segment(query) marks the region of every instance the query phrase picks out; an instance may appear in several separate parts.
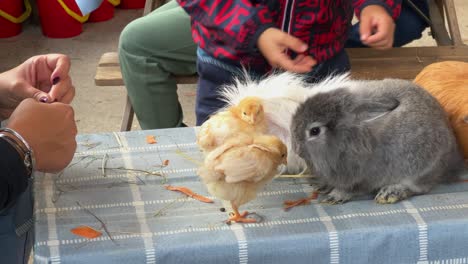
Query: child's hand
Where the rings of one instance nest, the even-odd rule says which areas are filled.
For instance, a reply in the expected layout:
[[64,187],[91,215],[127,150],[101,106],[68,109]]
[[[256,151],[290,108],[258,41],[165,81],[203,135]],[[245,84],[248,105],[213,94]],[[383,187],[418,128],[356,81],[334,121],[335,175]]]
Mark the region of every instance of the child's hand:
[[370,5],[361,10],[360,23],[360,31],[361,41],[366,45],[378,49],[387,49],[393,46],[395,26],[394,20],[392,18],[386,11],[384,8],[378,5]]
[[[262,33],[258,38],[257,45],[262,54],[272,67],[278,67],[291,72],[302,73],[306,73],[311,71],[316,62],[311,56],[302,54],[308,50],[308,48],[306,44],[299,39],[288,34],[276,28],[269,28]],[[286,53],[286,49],[290,49],[299,54],[293,61]]]

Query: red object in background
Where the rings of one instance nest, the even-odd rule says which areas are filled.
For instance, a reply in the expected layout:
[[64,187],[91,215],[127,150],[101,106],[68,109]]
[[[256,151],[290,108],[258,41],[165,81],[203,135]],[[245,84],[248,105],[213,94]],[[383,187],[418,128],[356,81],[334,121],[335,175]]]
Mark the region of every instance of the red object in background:
[[88,20],[90,22],[99,22],[109,20],[113,18],[114,14],[114,5],[109,2],[108,0],[104,0],[99,7],[99,8],[91,12],[90,16]]
[[[74,0],[37,0],[37,2],[43,35],[52,38],[67,38],[76,36],[82,33],[83,29],[82,22],[78,21],[76,17],[83,17],[79,8]],[[60,2],[62,2],[66,7],[62,6]],[[74,15],[68,14],[73,11]]]
[[[22,29],[22,23],[14,23],[0,16],[0,38],[6,38],[15,36],[21,33]],[[24,11],[23,0],[7,0],[5,1],[0,1],[0,10],[14,17],[19,17]]]
[[145,4],[145,0],[121,0],[121,4],[119,6],[120,8],[127,9],[137,9],[144,8]]

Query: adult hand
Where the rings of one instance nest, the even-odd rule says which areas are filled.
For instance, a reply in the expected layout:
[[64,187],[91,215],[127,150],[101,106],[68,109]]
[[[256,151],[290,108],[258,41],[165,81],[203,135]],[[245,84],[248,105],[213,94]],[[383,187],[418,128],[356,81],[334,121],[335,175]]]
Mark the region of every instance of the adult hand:
[[[264,31],[259,37],[257,42],[257,46],[263,55],[272,67],[278,67],[290,72],[303,73],[311,72],[313,66],[316,65],[316,61],[311,56],[302,54],[308,50],[308,48],[306,44],[299,39],[273,27]],[[286,52],[288,48],[299,54],[295,59],[291,59]]]
[[44,103],[61,102],[67,104],[71,102],[75,94],[75,90],[69,75],[70,65],[70,60],[66,55],[58,54],[49,54],[45,55],[40,55],[32,57],[20,65],[6,72],[0,74],[0,118],[7,119],[19,103],[26,98],[33,98]]
[[36,170],[46,172],[59,172],[69,164],[73,157],[77,145],[75,137],[77,133],[77,129],[74,118],[74,113],[73,109],[70,105],[61,103],[55,103],[47,104],[35,101],[34,99],[25,99],[20,103],[12,114],[9,120],[8,127],[18,132],[28,143],[34,152],[36,163]]
[[394,39],[395,24],[393,19],[387,12],[384,8],[378,5],[370,5],[361,10],[360,21],[360,31],[361,41],[366,45],[378,49],[387,49],[392,47]]

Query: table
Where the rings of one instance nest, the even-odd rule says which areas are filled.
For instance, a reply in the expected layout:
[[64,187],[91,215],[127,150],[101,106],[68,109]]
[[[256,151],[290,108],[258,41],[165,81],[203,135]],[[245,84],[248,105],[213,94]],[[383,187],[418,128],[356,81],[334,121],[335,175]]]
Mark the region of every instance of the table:
[[[259,198],[240,208],[255,212],[261,223],[227,225],[224,221],[229,210],[222,201],[217,200],[212,204],[203,203],[165,189],[166,184],[187,187],[200,194],[210,197],[195,172],[202,156],[195,142],[197,128],[168,129],[83,135],[78,136],[78,148],[73,161],[63,173],[55,175],[47,174],[35,177],[35,228],[34,263],[265,263],[468,263],[468,182],[437,186],[430,194],[415,197],[394,205],[378,205],[367,197],[360,197],[343,205],[323,205],[316,202],[286,211],[282,210],[282,200],[300,198],[312,191],[305,178],[277,178],[260,193]],[[102,236],[92,239],[82,238],[69,232],[79,225],[86,225],[103,232]],[[144,138],[153,134],[158,142],[150,145]],[[164,177],[148,174],[142,171],[163,173]],[[169,160],[169,166],[160,167],[164,160]],[[100,221],[105,224],[105,231]]]

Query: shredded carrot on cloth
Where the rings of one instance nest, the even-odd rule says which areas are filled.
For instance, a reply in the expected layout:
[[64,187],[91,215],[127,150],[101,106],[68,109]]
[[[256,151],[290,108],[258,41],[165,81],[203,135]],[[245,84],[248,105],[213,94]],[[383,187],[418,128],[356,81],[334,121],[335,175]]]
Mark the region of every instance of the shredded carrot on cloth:
[[292,208],[297,206],[310,204],[310,201],[318,198],[318,192],[313,192],[309,197],[292,201],[285,201],[284,204],[283,209],[286,211]]
[[163,161],[162,165],[164,166],[168,166],[169,164],[169,159],[168,161],[167,159]]
[[209,203],[213,203],[214,201],[204,196],[194,193],[193,191],[186,187],[176,186],[172,186],[168,185],[164,187],[168,190],[180,192],[194,199],[198,200],[202,202]]
[[70,230],[73,234],[90,239],[96,238],[101,236],[102,234],[102,232],[96,230],[88,226],[79,226]]
[[148,135],[147,134],[146,139],[147,144],[153,144],[157,143],[157,141],[154,135]]

